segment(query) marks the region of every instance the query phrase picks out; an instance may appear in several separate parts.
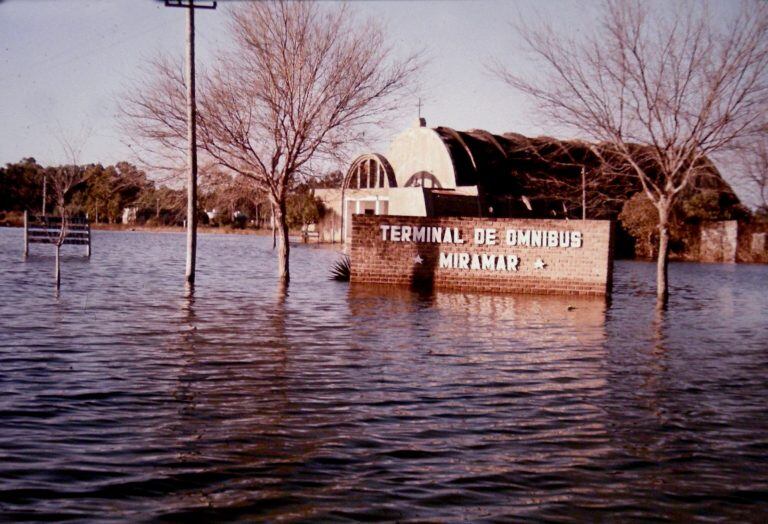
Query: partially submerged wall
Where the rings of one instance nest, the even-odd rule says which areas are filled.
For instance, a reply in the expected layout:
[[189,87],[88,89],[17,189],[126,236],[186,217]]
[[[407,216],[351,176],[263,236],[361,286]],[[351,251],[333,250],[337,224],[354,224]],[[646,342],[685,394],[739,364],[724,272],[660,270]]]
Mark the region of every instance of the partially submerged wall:
[[353,219],[351,251],[352,282],[361,282],[500,292],[603,295],[610,292],[612,264],[612,224],[608,221],[458,218],[440,218],[355,215]]
[[700,255],[700,261],[705,262],[718,262],[735,263],[736,259],[738,243],[738,222],[734,220],[732,221],[724,221],[704,223],[701,228]]
[[328,243],[342,242],[341,231],[342,219],[341,214],[342,210],[341,189],[317,189],[314,194],[322,203],[324,209],[321,217],[315,226],[318,236],[317,241]]

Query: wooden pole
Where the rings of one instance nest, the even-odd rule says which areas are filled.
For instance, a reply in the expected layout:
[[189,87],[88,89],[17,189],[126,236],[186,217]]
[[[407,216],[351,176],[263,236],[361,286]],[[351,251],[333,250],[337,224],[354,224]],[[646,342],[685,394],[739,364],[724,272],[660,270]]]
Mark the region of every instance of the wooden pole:
[[88,219],[88,214],[86,214],[86,224],[87,238],[88,242],[86,248],[86,255],[89,259],[91,256],[91,234],[90,223]]
[[187,11],[187,115],[188,147],[188,165],[189,169],[187,185],[187,244],[185,280],[187,284],[193,285],[195,278],[196,249],[197,241],[197,161],[196,128],[195,81],[194,15],[195,10],[194,5],[191,1]]
[[45,215],[46,211],[46,207],[47,185],[47,178],[44,174],[43,181],[42,202],[42,212],[43,216]]
[[341,197],[341,201],[340,232],[340,239],[339,243],[344,244],[346,243],[345,231],[346,223],[345,195],[345,190],[346,176],[342,183]]
[[25,209],[23,218],[24,222],[24,258],[28,257],[29,249],[28,226],[28,211]]
[[187,231],[187,246],[185,280],[188,285],[194,285],[195,276],[197,233],[197,160],[196,131],[195,80],[194,14],[196,8],[215,9],[217,2],[213,1],[211,5],[196,5],[194,0],[165,0],[165,6],[187,8],[187,62],[186,66],[187,80],[187,123],[188,145],[188,175],[187,192],[188,196],[186,225]]
[[55,282],[55,286],[57,290],[60,288],[60,245],[56,243],[55,250],[55,273],[54,278]]

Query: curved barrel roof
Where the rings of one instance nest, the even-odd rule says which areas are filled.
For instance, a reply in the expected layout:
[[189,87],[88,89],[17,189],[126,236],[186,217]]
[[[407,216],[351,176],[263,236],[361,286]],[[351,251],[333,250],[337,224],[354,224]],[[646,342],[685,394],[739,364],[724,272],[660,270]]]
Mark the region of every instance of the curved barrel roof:
[[[477,186],[480,197],[490,205],[499,204],[500,200],[527,195],[531,201],[539,201],[538,209],[547,208],[560,213],[569,201],[568,207],[574,206],[574,196],[580,201],[582,174],[595,180],[594,173],[603,173],[595,190],[607,215],[616,214],[626,200],[641,189],[638,179],[630,173],[613,170],[605,176],[608,170],[598,156],[610,159],[611,150],[608,146],[576,140],[560,140],[549,137],[530,138],[516,133],[494,134],[484,130],[459,131],[443,126],[428,128],[421,119],[419,125],[406,130],[393,139],[386,157],[394,172],[397,187],[420,186],[441,189],[452,189],[464,186]],[[722,178],[714,165],[706,160],[706,168],[694,183],[694,187],[717,190],[735,205],[740,203],[734,192]]]

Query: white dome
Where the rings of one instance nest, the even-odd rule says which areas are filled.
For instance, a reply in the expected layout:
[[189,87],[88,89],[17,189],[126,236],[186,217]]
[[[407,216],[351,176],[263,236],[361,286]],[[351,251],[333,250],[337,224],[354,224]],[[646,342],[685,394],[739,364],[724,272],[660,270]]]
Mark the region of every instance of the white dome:
[[394,171],[398,187],[420,186],[427,187],[456,188],[456,178],[453,163],[444,142],[433,129],[425,127],[414,127],[408,129],[396,137],[391,144],[386,156]]

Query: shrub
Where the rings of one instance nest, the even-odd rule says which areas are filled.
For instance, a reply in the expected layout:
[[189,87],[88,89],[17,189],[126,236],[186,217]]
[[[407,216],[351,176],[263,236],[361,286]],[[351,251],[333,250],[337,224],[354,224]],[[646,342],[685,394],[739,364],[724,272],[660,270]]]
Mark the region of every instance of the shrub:
[[342,255],[342,257],[333,264],[331,271],[331,279],[339,281],[350,281],[351,275],[351,263],[350,258],[346,255]]

